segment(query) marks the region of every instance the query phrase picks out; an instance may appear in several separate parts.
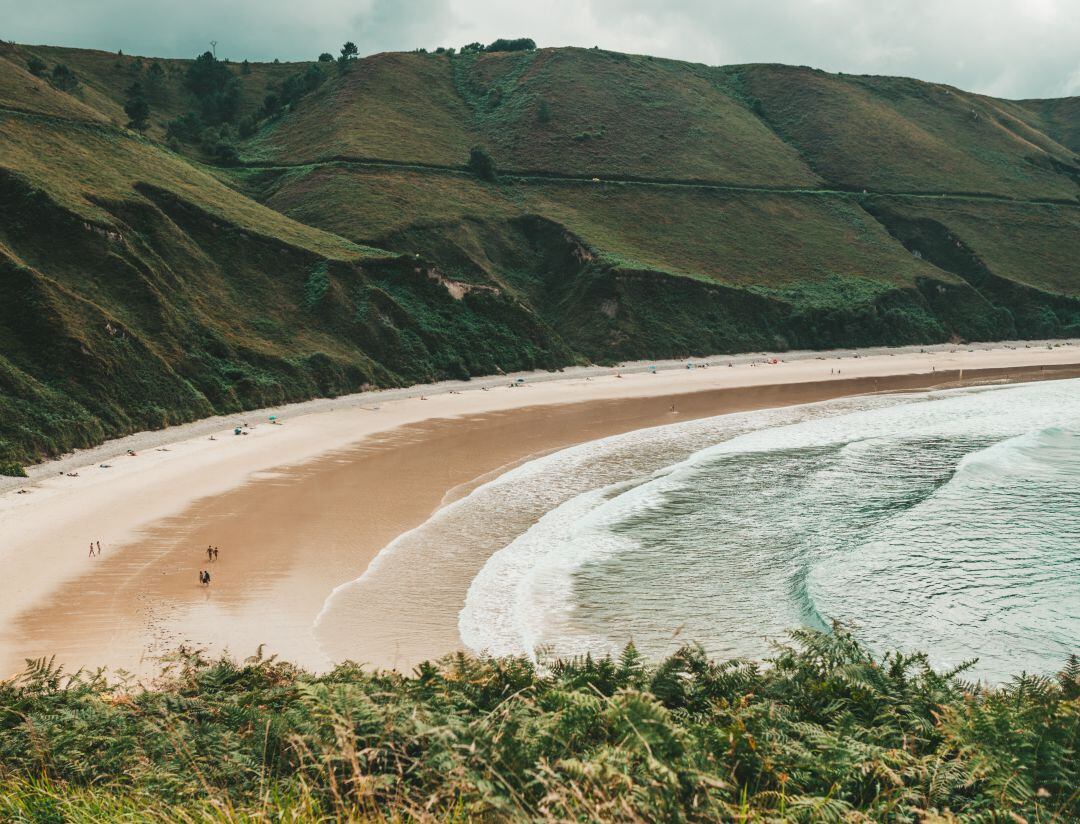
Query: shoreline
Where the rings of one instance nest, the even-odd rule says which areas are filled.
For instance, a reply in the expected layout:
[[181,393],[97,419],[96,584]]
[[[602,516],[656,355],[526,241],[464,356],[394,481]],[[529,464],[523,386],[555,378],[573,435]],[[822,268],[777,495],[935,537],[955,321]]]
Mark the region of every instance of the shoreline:
[[451,380],[386,389],[379,389],[328,398],[318,398],[208,417],[159,429],[143,430],[24,466],[27,477],[0,476],[0,496],[56,474],[94,465],[99,462],[126,455],[128,450],[158,448],[203,435],[216,434],[224,429],[232,429],[235,423],[277,415],[294,417],[328,412],[343,408],[377,405],[384,402],[504,387],[519,378],[529,384],[569,381],[613,375],[618,372],[630,374],[684,370],[688,363],[718,367],[731,363],[738,367],[755,363],[765,365],[775,357],[785,364],[809,360],[856,360],[885,355],[937,355],[1008,351],[1020,353],[1073,349],[1080,355],[1080,342],[1069,339],[936,344],[774,352],[759,352],[660,360],[642,360],[621,363],[613,366],[570,366],[555,370],[536,370],[478,377],[466,381]]
[[[1,608],[0,675],[12,673],[23,656],[57,653],[72,665],[104,665],[149,673],[157,654],[184,644],[247,656],[261,643],[299,663],[325,665],[312,650],[309,627],[333,587],[358,577],[382,548],[453,498],[531,457],[577,443],[665,422],[670,398],[678,398],[679,420],[873,392],[952,386],[963,369],[970,383],[1080,376],[1080,347],[1069,345],[1015,348],[1000,343],[997,348],[900,351],[839,357],[834,353],[809,353],[775,365],[749,367],[760,355],[712,359],[712,368],[650,370],[647,363],[615,368],[583,367],[534,379],[512,392],[505,387],[518,375],[294,404],[284,426],[257,425],[243,438],[219,433],[224,425],[258,413],[205,421],[148,434],[170,438],[145,447],[147,433],[107,444],[120,458],[107,470],[87,461],[112,461],[91,449],[66,458],[82,471],[73,479],[57,461],[35,467],[30,494],[0,493],[0,558],[15,584]],[[199,546],[220,544],[224,557],[209,591],[198,587]],[[87,559],[86,544],[101,539],[103,558]],[[136,458],[126,457],[125,445],[142,436]],[[366,494],[371,500],[359,517],[353,511]]]

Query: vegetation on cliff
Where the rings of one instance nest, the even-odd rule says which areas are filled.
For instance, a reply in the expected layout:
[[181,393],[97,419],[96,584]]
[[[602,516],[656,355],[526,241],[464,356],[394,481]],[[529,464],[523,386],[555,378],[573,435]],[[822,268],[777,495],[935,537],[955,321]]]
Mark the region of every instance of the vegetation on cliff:
[[712,67],[593,49],[540,49],[524,37],[454,49],[360,56],[352,43],[303,64],[237,62],[208,53],[189,61],[0,43],[0,466],[0,470],[139,429],[317,395],[506,370],[721,352],[1080,335],[1080,164],[1076,152],[1079,108],[1066,101],[1002,101],[916,80],[839,75],[783,66]]
[[518,820],[605,821],[1066,822],[1080,817],[1080,664],[1074,657],[1057,679],[1021,676],[998,688],[964,683],[960,669],[936,673],[922,654],[871,655],[841,626],[831,633],[797,631],[766,666],[743,661],[713,662],[690,646],[657,665],[645,665],[630,646],[619,659],[552,661],[542,671],[523,659],[475,659],[459,654],[405,675],[344,665],[317,677],[275,661],[256,658],[240,664],[182,653],[151,690],[89,672],[67,676],[42,660],[0,687],[0,817],[7,821],[503,821]]

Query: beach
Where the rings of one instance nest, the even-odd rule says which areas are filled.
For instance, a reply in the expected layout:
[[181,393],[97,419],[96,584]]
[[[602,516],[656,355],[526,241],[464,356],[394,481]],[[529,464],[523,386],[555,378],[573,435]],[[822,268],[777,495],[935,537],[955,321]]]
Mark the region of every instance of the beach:
[[[241,657],[263,650],[319,670],[335,663],[313,638],[312,628],[333,589],[360,576],[383,547],[480,483],[524,461],[574,444],[641,428],[720,414],[819,401],[843,396],[982,383],[1080,376],[1080,345],[1023,343],[832,352],[720,356],[686,362],[594,367],[370,393],[234,415],[126,438],[29,469],[30,479],[7,480],[0,498],[0,559],[8,581],[0,611],[0,677],[16,672],[24,658],[54,655],[68,667],[103,666],[147,675],[159,669],[159,657],[183,645]],[[402,653],[386,641],[366,663],[407,668],[418,652]],[[439,630],[423,653],[449,652],[460,645],[450,632]],[[198,585],[201,568],[212,573],[209,587]],[[206,546],[220,547],[217,561],[207,561]],[[101,556],[88,556],[91,541],[101,541]],[[364,625],[348,629],[362,636]]]

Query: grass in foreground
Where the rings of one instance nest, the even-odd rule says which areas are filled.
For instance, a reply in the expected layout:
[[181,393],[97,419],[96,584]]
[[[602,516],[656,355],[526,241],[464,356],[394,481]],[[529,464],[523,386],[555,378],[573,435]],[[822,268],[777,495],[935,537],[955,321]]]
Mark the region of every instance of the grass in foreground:
[[871,656],[840,626],[829,634],[798,630],[767,666],[741,661],[710,663],[699,649],[689,646],[657,666],[645,665],[631,646],[619,659],[556,661],[541,672],[526,660],[455,657],[418,667],[411,676],[364,670],[350,663],[318,677],[261,656],[240,664],[183,651],[150,690],[88,672],[68,676],[42,660],[0,687],[0,818],[6,821],[459,821],[559,820],[592,821],[958,821],[1067,822],[1080,817],[1080,665],[1074,657],[1057,679],[1022,676],[1001,688],[981,688],[930,668],[925,654]]

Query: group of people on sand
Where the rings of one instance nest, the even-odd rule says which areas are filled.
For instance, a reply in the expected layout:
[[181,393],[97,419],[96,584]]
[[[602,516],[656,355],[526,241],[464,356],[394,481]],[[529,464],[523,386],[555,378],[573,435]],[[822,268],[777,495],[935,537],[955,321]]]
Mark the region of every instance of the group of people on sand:
[[[216,546],[208,545],[206,551],[208,561],[215,562],[218,558],[220,549]],[[204,587],[209,585],[211,578],[209,570],[199,569],[199,582]]]
[[100,539],[96,541],[91,541],[89,545],[89,557],[100,556],[101,552],[101,546]]

